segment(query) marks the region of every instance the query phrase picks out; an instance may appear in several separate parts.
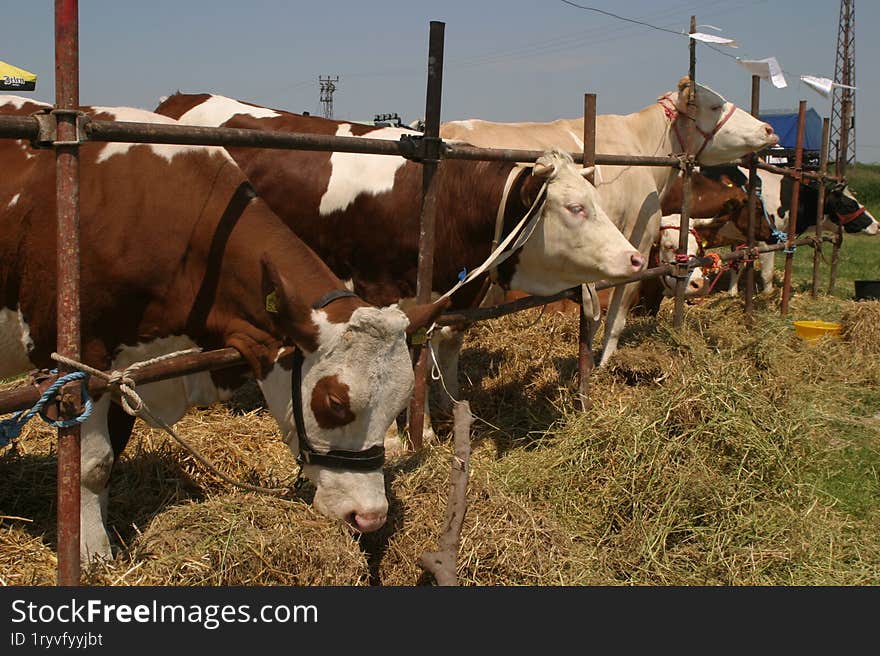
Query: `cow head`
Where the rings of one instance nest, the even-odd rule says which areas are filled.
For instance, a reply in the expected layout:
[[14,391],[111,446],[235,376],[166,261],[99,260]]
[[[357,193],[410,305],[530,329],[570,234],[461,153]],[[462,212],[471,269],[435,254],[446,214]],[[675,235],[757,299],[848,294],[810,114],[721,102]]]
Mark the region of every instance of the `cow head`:
[[[406,340],[407,332],[432,323],[445,304],[415,306],[406,314],[394,306],[383,308],[360,305],[343,321],[334,320],[333,305],[310,310],[313,336],[308,347],[299,344],[299,356],[286,348],[259,382],[269,409],[278,422],[289,448],[296,456],[307,448],[312,455],[301,460],[304,473],[316,487],[314,506],[322,514],[344,521],[360,532],[376,531],[384,524],[388,509],[382,465],[384,458],[383,442],[385,432],[409,400],[413,385],[412,366]],[[288,282],[269,266],[278,304],[277,319],[286,334],[297,334],[297,329],[291,326],[293,310],[292,296],[285,293]],[[351,456],[373,455],[360,463],[351,463]],[[293,381],[299,381],[299,389],[293,389]],[[298,426],[297,403],[301,412]]]
[[720,94],[705,86],[697,84],[695,94],[689,80],[686,76],[679,82],[679,92],[674,104],[678,114],[677,121],[684,125],[681,117],[686,117],[688,101],[693,96],[696,109],[696,118],[697,142],[693,149],[700,164],[709,165],[718,165],[736,160],[749,153],[756,152],[778,143],[778,137],[770,125],[757,119],[724,99]]
[[[672,214],[661,218],[660,232],[656,248],[658,259],[658,265],[674,264],[679,245],[680,225],[680,214]],[[686,297],[700,295],[703,291],[705,281],[703,273],[700,267],[696,267],[690,272],[685,293]],[[687,256],[700,256],[702,252],[699,235],[694,228],[694,223],[700,219],[690,219],[691,226],[688,232],[687,249]],[[670,275],[663,275],[660,279],[663,286],[663,292],[666,297],[675,295],[676,278]]]
[[584,169],[574,164],[570,155],[557,149],[546,153],[538,159],[533,170],[533,176],[546,184],[546,196],[540,209],[541,217],[534,232],[522,248],[516,269],[511,280],[511,286],[535,294],[552,294],[581,284],[603,280],[618,281],[631,276],[643,268],[644,260],[609,218],[600,205],[598,191],[585,179],[594,169]]
[[863,232],[872,235],[880,234],[880,225],[865,207],[858,202],[853,193],[845,183],[838,183],[826,191],[825,202],[825,214],[834,224],[842,224],[845,231],[850,233]]

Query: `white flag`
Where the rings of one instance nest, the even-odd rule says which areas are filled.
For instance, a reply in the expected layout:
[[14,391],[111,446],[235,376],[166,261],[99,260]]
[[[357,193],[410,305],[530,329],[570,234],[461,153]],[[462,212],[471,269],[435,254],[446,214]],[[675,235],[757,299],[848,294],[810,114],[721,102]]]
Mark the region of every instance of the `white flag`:
[[723,45],[734,48],[738,48],[739,46],[735,40],[728,38],[704,33],[698,32],[687,34],[691,38],[699,41],[721,45]]
[[830,97],[833,87],[838,87],[852,89],[856,89],[856,87],[837,83],[827,78],[808,75],[803,75],[799,77],[803,82],[826,98]]
[[737,59],[738,63],[743,66],[756,75],[763,79],[768,80],[777,88],[783,88],[787,87],[787,83],[780,65],[775,57],[771,57],[760,60],[749,60]]

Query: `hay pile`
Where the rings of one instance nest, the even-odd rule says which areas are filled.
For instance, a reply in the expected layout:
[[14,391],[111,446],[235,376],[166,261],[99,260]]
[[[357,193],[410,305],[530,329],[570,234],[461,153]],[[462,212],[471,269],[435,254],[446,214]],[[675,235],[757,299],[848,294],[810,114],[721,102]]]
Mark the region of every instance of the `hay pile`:
[[[462,359],[462,384],[475,416],[470,498],[459,557],[459,580],[476,585],[702,584],[847,585],[880,583],[880,417],[880,302],[859,303],[795,295],[790,316],[783,318],[769,301],[749,331],[737,303],[721,297],[687,309],[685,330],[673,331],[667,303],[657,319],[632,319],[610,366],[593,374],[590,413],[579,413],[572,402],[576,380],[576,317],[545,314],[534,311],[481,324],[467,338]],[[357,538],[309,509],[309,486],[294,498],[282,499],[239,492],[216,480],[163,434],[139,426],[111,482],[110,521],[121,549],[116,561],[89,571],[87,582],[115,585],[409,585],[429,582],[416,564],[421,551],[435,548],[447,499],[450,445],[444,442],[389,463],[386,479],[390,506],[389,523],[377,534]],[[6,584],[54,583],[54,434],[34,421],[17,445],[0,456],[0,576]],[[252,399],[189,414],[177,427],[231,476],[268,486],[290,485],[296,469],[268,414]],[[820,319],[842,322],[842,337],[808,345],[793,334],[792,319]]]

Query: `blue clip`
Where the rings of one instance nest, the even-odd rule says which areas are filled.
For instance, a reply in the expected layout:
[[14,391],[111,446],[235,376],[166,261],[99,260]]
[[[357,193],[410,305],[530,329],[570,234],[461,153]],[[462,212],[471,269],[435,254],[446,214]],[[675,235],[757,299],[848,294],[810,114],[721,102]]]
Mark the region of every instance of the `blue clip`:
[[468,273],[466,267],[462,269],[462,270],[458,275],[458,279],[461,283],[462,282],[466,279]]

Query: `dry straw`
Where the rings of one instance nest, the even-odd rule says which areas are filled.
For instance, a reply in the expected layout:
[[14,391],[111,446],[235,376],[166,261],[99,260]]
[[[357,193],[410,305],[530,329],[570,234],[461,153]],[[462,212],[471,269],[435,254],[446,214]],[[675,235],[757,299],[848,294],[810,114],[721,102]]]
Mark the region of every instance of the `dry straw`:
[[[752,585],[880,584],[880,484],[876,473],[880,458],[880,303],[794,296],[791,317],[781,318],[773,301],[765,301],[749,331],[738,302],[721,297],[687,310],[684,330],[672,331],[666,305],[658,319],[633,319],[626,329],[619,354],[592,378],[594,408],[585,415],[574,408],[576,317],[547,314],[528,327],[537,314],[484,322],[467,337],[462,360],[462,388],[476,416],[468,509],[459,556],[459,579],[463,584],[491,585]],[[308,485],[297,498],[280,499],[236,491],[216,480],[162,434],[139,425],[112,479],[109,521],[120,549],[116,561],[89,570],[87,582],[114,585],[366,585],[407,585],[430,582],[417,565],[419,554],[436,547],[448,490],[450,450],[446,441],[388,464],[387,477],[391,508],[388,525],[378,534],[356,538],[310,509]],[[54,584],[54,434],[33,421],[17,444],[0,455],[0,577],[5,584]],[[177,427],[228,474],[266,486],[290,484],[296,468],[256,393],[236,404],[191,412]],[[792,319],[841,321],[843,337],[808,346],[794,335]]]

